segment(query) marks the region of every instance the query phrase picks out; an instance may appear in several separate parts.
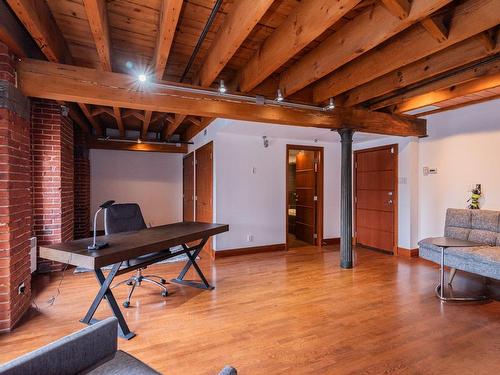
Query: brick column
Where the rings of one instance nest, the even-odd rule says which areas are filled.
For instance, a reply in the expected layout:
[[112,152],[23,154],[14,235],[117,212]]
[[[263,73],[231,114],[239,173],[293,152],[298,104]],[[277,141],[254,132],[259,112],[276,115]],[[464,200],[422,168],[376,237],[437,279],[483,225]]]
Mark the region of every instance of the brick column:
[[74,238],[76,239],[89,237],[90,233],[90,168],[89,151],[85,135],[77,125],[74,128]]
[[[31,287],[30,254],[31,218],[32,211],[31,200],[31,168],[30,145],[30,107],[28,99],[24,97],[14,85],[14,57],[5,45],[0,42],[0,331],[11,330],[30,306]],[[23,283],[25,288],[19,288]]]
[[[32,105],[32,145],[33,167],[33,228],[39,245],[45,245],[67,241],[73,239],[74,201],[73,181],[74,177],[73,150],[73,124],[60,105],[54,101],[42,100],[35,100]],[[44,272],[59,271],[63,269],[63,264],[42,259],[38,259],[38,272]]]

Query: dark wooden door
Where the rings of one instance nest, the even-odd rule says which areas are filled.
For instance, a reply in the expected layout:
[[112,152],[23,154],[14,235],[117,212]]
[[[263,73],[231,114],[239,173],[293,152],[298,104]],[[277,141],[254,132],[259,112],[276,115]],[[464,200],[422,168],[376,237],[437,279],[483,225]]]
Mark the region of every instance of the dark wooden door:
[[355,221],[356,225],[355,234],[356,242],[363,245],[393,253],[396,245],[395,231],[397,194],[396,188],[397,172],[397,145],[357,151],[355,155]]
[[194,207],[195,197],[194,174],[195,173],[194,164],[194,153],[192,152],[183,158],[183,221],[195,221],[195,205]]
[[301,150],[296,157],[296,211],[295,232],[296,238],[311,244],[315,244],[316,210],[316,168],[315,152],[310,150]]
[[[196,221],[211,223],[213,222],[213,210],[212,206],[213,194],[213,143],[211,142],[194,151],[196,161],[195,165],[196,181],[196,199],[195,203],[196,213],[195,217]],[[211,254],[211,241],[203,249]]]

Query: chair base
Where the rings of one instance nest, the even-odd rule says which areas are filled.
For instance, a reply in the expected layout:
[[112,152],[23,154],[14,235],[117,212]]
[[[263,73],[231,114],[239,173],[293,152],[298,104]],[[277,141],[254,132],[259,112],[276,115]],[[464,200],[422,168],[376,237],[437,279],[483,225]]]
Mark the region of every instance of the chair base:
[[[130,302],[133,293],[136,287],[141,285],[142,282],[146,282],[157,286],[162,289],[161,294],[164,297],[168,296],[168,290],[163,284],[167,284],[166,280],[159,276],[155,275],[142,275],[142,269],[138,269],[136,274],[127,279],[120,282],[113,286],[111,289],[115,288],[121,285],[126,284],[130,286],[129,294],[126,299],[123,303],[123,307],[127,308],[130,306]],[[160,280],[158,281],[154,280],[153,278]]]

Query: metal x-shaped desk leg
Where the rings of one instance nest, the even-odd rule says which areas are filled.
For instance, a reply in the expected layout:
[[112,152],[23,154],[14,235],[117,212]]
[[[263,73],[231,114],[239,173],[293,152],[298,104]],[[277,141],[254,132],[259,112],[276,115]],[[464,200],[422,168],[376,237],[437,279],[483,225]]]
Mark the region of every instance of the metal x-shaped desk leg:
[[[201,251],[208,240],[208,237],[202,240],[199,244],[193,247],[189,247],[185,244],[182,245],[185,252],[188,257],[186,264],[180,273],[177,278],[171,280],[171,282],[189,286],[201,289],[210,290],[215,288],[209,284],[203,273],[196,262],[196,258]],[[202,283],[196,281],[190,280],[184,280],[185,275],[191,267],[193,266],[201,279]]]
[[120,336],[128,340],[134,337],[136,334],[130,331],[113,294],[110,287],[113,280],[120,268],[122,262],[115,264],[106,278],[101,269],[95,269],[94,271],[97,279],[101,287],[98,292],[84,318],[80,322],[91,325],[99,321],[93,318],[95,313],[103,298],[104,298],[108,301],[109,305],[118,321],[119,333]]

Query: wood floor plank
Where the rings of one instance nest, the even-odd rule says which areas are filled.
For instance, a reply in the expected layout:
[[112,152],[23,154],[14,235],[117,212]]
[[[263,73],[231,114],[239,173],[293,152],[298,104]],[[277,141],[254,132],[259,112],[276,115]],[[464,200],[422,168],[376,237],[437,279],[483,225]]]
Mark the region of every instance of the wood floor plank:
[[[226,364],[232,364],[242,374],[429,374],[455,373],[494,374],[500,367],[500,305],[498,301],[481,305],[459,305],[441,304],[434,296],[434,288],[438,278],[438,266],[417,258],[399,258],[360,248],[356,249],[356,268],[349,270],[339,269],[338,246],[328,246],[321,249],[313,247],[295,248],[287,252],[263,253],[221,258],[212,263],[206,256],[199,263],[217,288],[210,292],[168,284],[170,295],[166,298],[161,297],[159,289],[148,286],[140,287],[133,296],[131,308],[123,310],[130,327],[138,335],[130,341],[119,340],[119,348],[129,352],[161,372],[172,374],[214,374]],[[4,362],[79,329],[84,325],[78,322],[97,290],[93,274],[73,274],[70,270],[65,273],[56,302],[50,307],[46,301],[56,293],[61,273],[36,277],[34,283],[37,307],[12,333],[0,335],[0,362]],[[482,287],[481,278],[459,273],[454,281],[455,289],[473,293]],[[172,277],[177,275],[182,263],[151,266],[147,272]],[[114,292],[121,303],[125,297],[127,290],[121,286]],[[110,313],[106,304],[102,304],[96,316],[101,318]],[[497,294],[497,282],[489,286]]]

